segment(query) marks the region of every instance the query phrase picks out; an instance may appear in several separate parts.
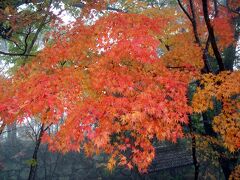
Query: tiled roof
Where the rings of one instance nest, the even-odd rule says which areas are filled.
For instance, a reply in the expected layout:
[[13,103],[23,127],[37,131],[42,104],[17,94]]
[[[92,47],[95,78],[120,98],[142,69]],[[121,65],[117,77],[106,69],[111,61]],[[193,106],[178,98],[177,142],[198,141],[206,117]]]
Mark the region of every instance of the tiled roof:
[[192,156],[190,151],[185,147],[165,146],[167,147],[156,147],[156,153],[155,158],[150,166],[148,170],[149,173],[172,168],[180,167],[193,164]]

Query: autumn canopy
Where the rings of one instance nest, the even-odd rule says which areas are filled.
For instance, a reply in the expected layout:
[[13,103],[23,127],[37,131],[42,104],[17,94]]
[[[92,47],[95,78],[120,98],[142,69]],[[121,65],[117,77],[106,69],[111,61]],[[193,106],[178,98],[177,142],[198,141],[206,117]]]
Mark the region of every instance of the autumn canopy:
[[[152,161],[155,153],[153,142],[166,140],[174,142],[179,138],[184,137],[183,127],[188,125],[191,113],[201,113],[214,107],[214,100],[221,102],[221,111],[213,120],[213,129],[224,146],[232,152],[236,151],[240,148],[239,97],[240,88],[239,83],[240,75],[238,70],[233,72],[222,69],[220,60],[216,55],[216,50],[200,1],[196,1],[194,19],[191,9],[185,9],[190,17],[186,16],[180,9],[167,8],[159,9],[146,9],[139,13],[124,12],[108,13],[91,25],[80,19],[70,26],[64,27],[59,26],[56,32],[48,35],[51,40],[40,53],[29,62],[23,66],[9,79],[0,79],[0,117],[7,124],[17,121],[19,124],[27,118],[34,118],[46,126],[53,126],[58,124],[60,128],[58,132],[51,134],[44,132],[42,141],[49,144],[50,150],[63,152],[83,150],[88,156],[102,152],[110,155],[108,168],[112,169],[116,164],[129,167],[137,166],[140,171],[144,172]],[[214,30],[217,49],[220,53],[228,46],[235,43],[232,21],[234,15],[223,6],[210,21],[210,27]],[[188,94],[189,84],[195,82],[198,86],[191,103]],[[205,57],[216,57],[217,71],[212,70]],[[208,15],[214,14],[214,4],[208,3]],[[90,5],[98,8],[103,8],[97,3]],[[189,6],[188,2],[184,1],[185,5]]]

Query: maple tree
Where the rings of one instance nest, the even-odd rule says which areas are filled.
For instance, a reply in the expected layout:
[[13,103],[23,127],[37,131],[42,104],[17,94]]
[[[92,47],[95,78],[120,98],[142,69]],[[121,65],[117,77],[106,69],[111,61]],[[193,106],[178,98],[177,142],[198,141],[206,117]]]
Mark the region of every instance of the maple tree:
[[[17,91],[15,95],[19,109],[16,113],[18,119],[29,117],[40,117],[42,122],[46,124],[57,123],[63,113],[67,113],[65,122],[60,131],[49,139],[47,134],[42,138],[49,141],[52,148],[65,152],[71,150],[79,150],[79,144],[83,143],[86,153],[96,150],[118,155],[121,164],[131,166],[137,164],[140,170],[146,169],[154,156],[154,149],[151,144],[151,140],[156,136],[159,140],[169,140],[176,141],[177,137],[183,137],[181,123],[187,123],[187,114],[191,112],[191,108],[187,104],[187,99],[185,95],[187,90],[187,83],[182,81],[177,72],[173,73],[169,72],[159,59],[156,50],[159,41],[157,37],[161,35],[167,20],[160,17],[153,19],[140,15],[113,14],[100,20],[93,26],[88,27],[79,22],[65,37],[59,38],[57,43],[46,48],[38,56],[36,61],[22,68],[14,78]],[[126,157],[121,151],[125,152],[128,148],[132,151],[131,160],[125,161]],[[102,53],[98,51],[104,49]]]
[[[44,133],[42,139],[49,144],[51,150],[64,152],[84,150],[87,155],[103,152],[111,155],[107,167],[111,170],[116,164],[132,168],[137,165],[139,171],[144,172],[152,161],[154,157],[154,148],[152,144],[156,137],[159,141],[168,140],[176,142],[177,138],[183,137],[183,125],[188,123],[188,117],[192,112],[203,113],[209,108],[213,108],[213,102],[214,98],[222,103],[221,113],[214,117],[212,128],[222,142],[232,153],[239,150],[239,88],[238,84],[239,72],[226,72],[220,52],[221,52],[235,41],[232,23],[233,13],[223,7],[216,7],[214,3],[203,1],[178,1],[184,13],[173,8],[159,9],[147,9],[137,13],[111,13],[101,17],[94,25],[87,25],[80,19],[71,27],[60,27],[59,33],[55,32],[49,36],[53,39],[53,43],[47,45],[37,56],[34,60],[20,68],[11,79],[10,87],[13,95],[0,97],[1,105],[0,104],[1,119],[10,119],[9,124],[16,119],[20,122],[29,117],[34,117],[46,125],[59,124],[59,119],[64,119],[59,131],[55,134]],[[187,95],[189,82],[202,80],[190,104]],[[94,7],[101,10],[105,4],[91,1],[86,8],[86,14]],[[215,57],[218,67],[218,71],[213,71],[209,65],[208,56]],[[6,88],[5,82],[1,81],[3,88]],[[229,7],[232,7],[235,1],[231,1]],[[215,17],[209,20],[209,16]],[[224,32],[219,28],[224,28]]]

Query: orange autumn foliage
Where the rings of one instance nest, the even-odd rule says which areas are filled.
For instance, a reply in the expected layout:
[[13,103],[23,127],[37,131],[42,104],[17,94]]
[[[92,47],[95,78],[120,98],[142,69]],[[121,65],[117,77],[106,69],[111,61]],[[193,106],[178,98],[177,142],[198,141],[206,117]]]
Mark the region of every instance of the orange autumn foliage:
[[215,98],[222,103],[222,109],[220,114],[214,117],[213,124],[213,128],[216,132],[220,134],[224,142],[224,144],[231,152],[236,151],[240,148],[240,132],[239,134],[240,124],[239,120],[240,114],[239,110],[240,108],[240,103],[239,99],[240,87],[239,83],[240,75],[239,71],[233,72],[229,72],[225,71],[217,75],[208,74],[204,75],[201,82],[203,87],[201,90],[199,87],[195,95],[194,95],[192,104],[194,112],[202,112],[207,110],[208,108],[213,109],[213,98]]
[[[8,101],[0,98],[2,102],[0,109],[3,113],[6,107],[11,107],[7,109],[20,121],[28,117],[33,117],[45,124],[56,124],[60,125],[60,130],[54,134],[44,134],[42,141],[49,143],[50,150],[65,152],[82,150],[89,156],[95,153],[104,152],[111,155],[107,167],[111,170],[116,164],[130,168],[136,165],[141,172],[145,171],[154,158],[154,148],[152,144],[155,138],[160,141],[168,140],[176,142],[177,138],[183,137],[183,125],[188,123],[188,115],[192,113],[192,109],[189,105],[186,95],[189,82],[198,79],[203,66],[202,53],[202,48],[195,42],[191,26],[183,16],[173,15],[177,11],[168,9],[166,17],[156,11],[152,12],[147,10],[139,14],[130,14],[114,13],[102,17],[93,25],[86,25],[79,19],[68,31],[67,27],[61,32],[54,34],[54,43],[45,47],[32,62],[20,68],[11,80],[11,86],[13,90],[12,101]],[[193,108],[195,112],[201,112],[212,106],[211,98],[216,95],[225,105],[223,115],[228,116],[235,111],[229,107],[229,99],[237,93],[238,89],[233,86],[235,78],[240,75],[236,72],[232,73],[224,72],[217,76],[209,74],[202,77],[206,83],[203,89],[199,89],[194,97]],[[236,150],[239,146],[239,138],[231,139],[236,133],[232,127],[230,131],[220,124],[219,116],[214,119],[214,130],[222,136],[230,150]],[[227,28],[226,35],[221,31],[216,30],[221,49],[233,43],[232,28],[228,20],[220,17],[211,23],[217,28],[222,21]],[[204,44],[207,40],[206,28],[203,24],[201,10],[197,9],[197,13],[201,43]],[[93,4],[98,9],[102,8],[97,2]],[[220,85],[215,83],[218,78],[222,79]],[[236,126],[237,121],[232,117],[234,124],[230,126]],[[230,85],[229,91],[224,90]],[[159,55],[158,50],[164,51]],[[1,114],[2,118],[8,117]],[[234,144],[230,148],[229,144]]]
[[14,91],[13,91],[11,79],[5,78],[7,77],[0,76],[0,113],[0,124],[9,124],[13,122],[16,115],[15,111],[18,107],[15,100],[17,100],[11,97],[14,95]]
[[[92,26],[87,26],[79,21],[71,30],[61,37],[52,45],[45,48],[33,62],[20,69],[13,79],[16,90],[14,97],[19,108],[15,112],[20,120],[29,117],[37,117],[45,124],[56,124],[65,113],[64,122],[61,126],[60,131],[55,134],[45,134],[43,140],[49,142],[51,150],[58,150],[64,152],[85,148],[86,153],[102,151],[111,154],[116,154],[114,159],[120,158],[119,163],[130,167],[137,165],[140,171],[145,171],[154,157],[154,149],[151,142],[155,136],[159,140],[169,140],[175,142],[177,138],[183,137],[182,126],[188,122],[187,114],[191,113],[191,109],[187,104],[186,92],[187,88],[187,82],[182,81],[181,73],[169,71],[164,65],[156,50],[160,44],[158,36],[162,34],[168,20],[161,17],[150,18],[144,15],[128,14],[112,14],[99,20]],[[109,168],[114,165],[115,161],[110,159]],[[126,157],[125,151],[131,151],[130,157]]]

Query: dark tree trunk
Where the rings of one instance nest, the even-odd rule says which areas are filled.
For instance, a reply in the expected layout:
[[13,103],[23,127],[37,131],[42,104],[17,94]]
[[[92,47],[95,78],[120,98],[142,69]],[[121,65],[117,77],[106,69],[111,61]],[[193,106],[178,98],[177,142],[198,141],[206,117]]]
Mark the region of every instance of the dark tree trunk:
[[237,158],[233,158],[231,159],[224,157],[221,156],[219,159],[219,162],[221,166],[226,180],[228,180],[230,176],[232,171],[233,171],[237,164]]
[[194,175],[194,180],[198,180],[199,172],[199,166],[200,166],[197,159],[196,148],[196,139],[194,133],[196,129],[195,129],[193,125],[191,116],[189,116],[189,127],[191,136],[192,146],[192,155],[194,167],[195,170]]
[[37,139],[34,151],[32,158],[33,161],[32,161],[30,169],[28,180],[35,180],[37,169],[38,162],[37,161],[38,156],[38,152],[41,142],[42,137],[44,132],[44,125],[43,123],[40,129],[39,135]]

